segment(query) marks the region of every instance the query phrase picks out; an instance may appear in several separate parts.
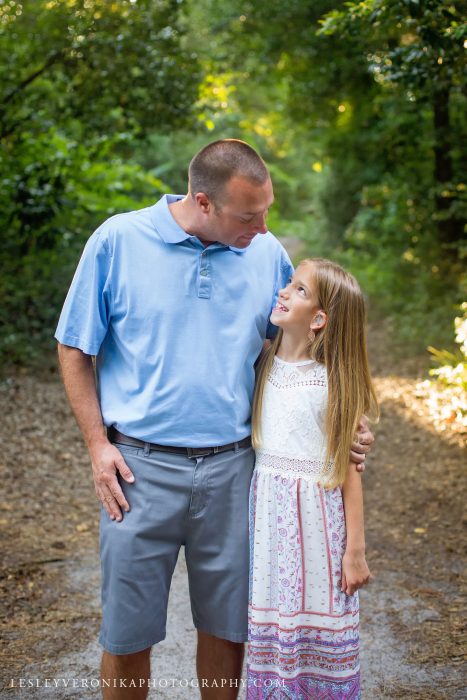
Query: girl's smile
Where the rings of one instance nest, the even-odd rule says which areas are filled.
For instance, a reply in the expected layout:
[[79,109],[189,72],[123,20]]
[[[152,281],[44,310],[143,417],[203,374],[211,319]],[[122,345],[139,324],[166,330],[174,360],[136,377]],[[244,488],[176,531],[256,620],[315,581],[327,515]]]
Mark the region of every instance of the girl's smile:
[[279,301],[277,301],[276,305],[273,310],[275,312],[281,312],[285,313],[288,312],[288,308],[287,308]]

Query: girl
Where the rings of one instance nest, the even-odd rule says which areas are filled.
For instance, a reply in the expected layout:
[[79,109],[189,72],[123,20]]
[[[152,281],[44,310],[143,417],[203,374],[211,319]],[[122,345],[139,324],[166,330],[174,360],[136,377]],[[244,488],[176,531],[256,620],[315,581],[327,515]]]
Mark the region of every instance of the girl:
[[315,699],[338,700],[360,698],[358,646],[359,605],[357,589],[369,582],[370,574],[365,558],[361,475],[347,462],[351,444],[362,414],[378,419],[377,403],[369,372],[365,336],[365,304],[356,280],[335,263],[317,258],[302,261],[288,286],[281,291],[270,320],[280,328],[277,338],[260,363],[253,409],[253,444],[256,450],[256,465],[251,488],[251,555],[247,700],[288,698],[296,700]]

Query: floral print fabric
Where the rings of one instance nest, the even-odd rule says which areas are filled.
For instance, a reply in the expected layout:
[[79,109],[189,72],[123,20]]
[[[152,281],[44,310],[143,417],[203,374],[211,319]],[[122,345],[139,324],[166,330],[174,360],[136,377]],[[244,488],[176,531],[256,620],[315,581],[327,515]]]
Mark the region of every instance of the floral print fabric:
[[278,699],[351,700],[360,698],[359,665],[359,618],[358,593],[350,597],[340,591],[341,564],[345,546],[345,517],[340,489],[325,489],[322,485],[326,480],[324,421],[327,392],[325,367],[314,362],[285,363],[276,358],[265,390],[262,432],[264,449],[259,450],[250,495],[250,537],[251,549],[247,699],[252,700]]

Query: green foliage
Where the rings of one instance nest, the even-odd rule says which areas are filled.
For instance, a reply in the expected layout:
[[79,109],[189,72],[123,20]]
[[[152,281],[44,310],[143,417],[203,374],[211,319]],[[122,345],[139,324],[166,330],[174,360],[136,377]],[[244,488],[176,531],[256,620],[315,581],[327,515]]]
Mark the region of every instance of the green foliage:
[[[430,370],[430,374],[447,386],[459,389],[464,392],[464,400],[467,389],[467,301],[460,306],[461,315],[456,317],[454,322],[455,332],[455,340],[459,347],[454,353],[447,350],[441,350],[431,347],[428,348],[432,356],[438,367]],[[463,412],[467,415],[467,409]]]
[[433,380],[427,380],[418,385],[419,394],[426,397],[427,403],[434,422],[444,429],[448,426],[465,436],[467,429],[467,301],[460,305],[460,314],[455,319],[455,340],[458,346],[455,352],[428,347],[433,359],[438,366],[430,371],[431,376],[436,378]]
[[3,160],[4,175],[0,195],[0,208],[6,221],[0,263],[0,360],[3,365],[17,363],[32,364],[40,362],[44,349],[53,346],[53,332],[64,296],[85,241],[101,221],[118,212],[138,208],[153,203],[155,197],[168,189],[161,180],[146,172],[137,164],[127,163],[115,154],[109,140],[105,141],[104,153],[99,152],[103,144],[97,138],[95,146],[100,158],[94,158],[93,148],[68,139],[52,127],[38,137],[25,134],[9,160]]
[[162,133],[189,124],[197,94],[198,63],[194,52],[184,49],[179,3],[169,0],[118,0],[11,0],[0,4],[0,183],[0,223],[2,234],[2,250],[0,258],[0,358],[3,368],[14,363],[36,363],[53,344],[53,333],[59,311],[83,245],[94,228],[113,213],[149,205],[167,188],[159,177],[143,169],[132,156],[139,141],[155,131]]
[[197,72],[196,55],[181,48],[182,31],[178,19],[178,3],[171,0],[121,0],[114,2],[103,0],[11,0],[0,5],[0,26],[3,32],[0,48],[0,83],[2,90],[0,121],[2,137],[21,130],[25,124],[41,129],[45,123],[62,123],[73,118],[80,137],[86,138],[87,133],[104,134],[121,131],[149,131],[165,125],[175,126],[185,123],[196,95]]
[[[392,115],[396,106],[399,125],[417,146],[421,146],[427,159],[422,161],[423,184],[426,194],[424,208],[436,226],[436,238],[452,262],[459,260],[459,247],[463,238],[465,217],[467,210],[465,198],[465,173],[460,157],[465,136],[465,77],[464,42],[467,35],[467,25],[463,24],[460,3],[446,3],[441,0],[427,2],[407,0],[367,0],[363,2],[346,2],[344,8],[334,10],[321,20],[322,27],[319,34],[327,37],[336,35],[342,40],[350,42],[366,54],[368,70],[380,90],[372,104],[386,107]],[[415,189],[420,181],[415,169],[411,170],[406,166],[414,163],[413,152],[404,148],[401,155],[411,160],[397,164],[398,170],[406,172]],[[388,121],[384,118],[379,120],[390,131]]]
[[357,275],[378,314],[391,318],[394,334],[405,347],[420,350],[428,344],[450,347],[452,320],[465,293],[463,225],[466,213],[463,154],[466,137],[463,43],[465,36],[460,3],[437,0],[315,0],[269,0],[268,4],[244,0],[10,0],[0,3],[0,223],[3,231],[0,264],[0,356],[3,363],[39,361],[51,339],[58,312],[84,242],[92,230],[112,213],[148,205],[163,191],[185,192],[187,165],[192,155],[207,142],[222,137],[242,137],[259,150],[270,167],[277,198],[268,223],[275,234],[301,237],[309,254],[331,256],[346,265]]
[[[367,0],[356,2],[303,1],[256,3],[241,1],[220,4],[204,0],[213,21],[207,31],[217,31],[209,54],[221,64],[238,111],[248,115],[252,130],[266,120],[275,126],[261,144],[269,164],[292,177],[275,180],[280,224],[299,232],[312,252],[321,252],[350,266],[363,285],[378,313],[391,318],[394,334],[405,348],[420,350],[436,339],[449,343],[452,318],[464,292],[462,271],[465,253],[463,222],[467,212],[462,155],[466,135],[463,46],[465,32],[459,2],[396,0]],[[222,121],[222,111],[217,109],[214,125]]]
[[467,34],[466,26],[463,21],[460,3],[456,2],[448,3],[435,0],[426,1],[420,0],[367,0],[363,2],[346,2],[345,7],[331,11],[320,21],[321,27],[320,34],[327,36],[336,36],[358,42],[368,51],[375,50],[368,57],[371,69],[378,79],[401,85],[428,100],[433,92],[453,84],[458,88],[462,86],[463,42]]

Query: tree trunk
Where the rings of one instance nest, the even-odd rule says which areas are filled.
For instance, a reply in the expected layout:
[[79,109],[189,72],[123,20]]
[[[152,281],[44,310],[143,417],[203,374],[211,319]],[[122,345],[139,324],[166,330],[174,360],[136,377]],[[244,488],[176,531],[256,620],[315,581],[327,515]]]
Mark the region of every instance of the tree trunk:
[[[439,218],[438,223],[439,241],[446,246],[447,251],[451,251],[452,257],[457,258],[458,252],[457,244],[463,239],[463,224],[453,213],[449,211],[455,202],[455,194],[452,190],[453,176],[453,169],[450,148],[450,140],[449,87],[445,87],[435,90],[433,105],[434,131],[435,181],[436,189],[435,208]],[[449,192],[448,196],[443,196],[443,192]]]

